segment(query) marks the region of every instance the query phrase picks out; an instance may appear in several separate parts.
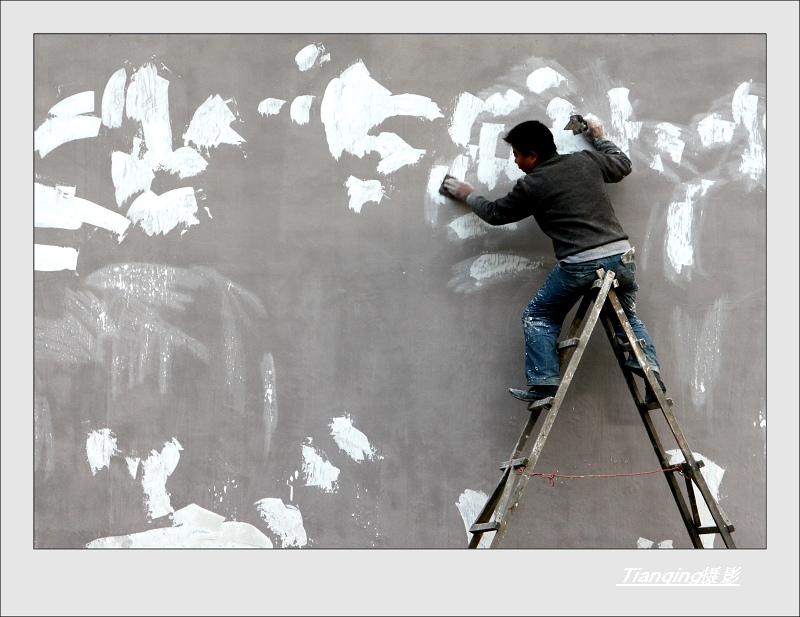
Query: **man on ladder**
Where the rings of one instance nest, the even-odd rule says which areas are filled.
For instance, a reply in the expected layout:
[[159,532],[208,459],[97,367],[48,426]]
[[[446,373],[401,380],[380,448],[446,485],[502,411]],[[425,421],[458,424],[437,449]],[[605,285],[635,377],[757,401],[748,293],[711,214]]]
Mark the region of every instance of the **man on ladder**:
[[[560,381],[557,343],[563,322],[572,307],[596,281],[598,269],[614,271],[618,283],[617,294],[635,334],[643,343],[643,351],[661,389],[665,391],[654,345],[645,327],[636,315],[636,291],[634,249],[618,220],[604,184],[619,182],[631,172],[632,164],[628,156],[603,135],[603,128],[597,119],[574,116],[566,128],[581,133],[595,148],[562,155],[557,152],[552,133],[546,125],[534,120],[517,124],[503,139],[512,146],[516,164],[525,174],[505,197],[490,201],[479,195],[469,183],[447,176],[442,184],[442,192],[470,207],[481,219],[492,225],[505,225],[533,216],[543,232],[552,239],[557,261],[545,281],[523,313],[522,318],[525,341],[525,372],[528,390],[509,388],[510,395],[529,403],[555,395]],[[629,353],[625,364],[636,374],[644,376],[635,355]],[[657,397],[645,378],[645,403],[654,403]],[[621,330],[615,333],[624,341],[626,337]]]

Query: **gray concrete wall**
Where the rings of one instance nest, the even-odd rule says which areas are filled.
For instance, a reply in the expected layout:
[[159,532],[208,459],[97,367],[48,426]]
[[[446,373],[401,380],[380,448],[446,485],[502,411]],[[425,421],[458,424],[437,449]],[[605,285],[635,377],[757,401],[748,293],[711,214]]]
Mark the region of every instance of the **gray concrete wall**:
[[[766,547],[766,37],[762,35],[336,35],[39,35],[34,38],[35,374],[34,544],[38,549],[101,546],[249,546],[329,548],[463,548],[473,516],[499,478],[498,464],[511,452],[529,412],[505,390],[524,385],[521,313],[554,261],[550,243],[531,219],[507,228],[487,228],[434,190],[445,170],[456,170],[488,197],[504,195],[515,179],[501,132],[531,117],[553,126],[562,153],[584,146],[561,128],[570,112],[595,113],[634,162],[633,175],[609,189],[620,219],[637,248],[641,289],[637,309],[656,342],[676,416],[693,451],[706,462],[707,479],[733,523],[738,547]],[[502,546],[510,548],[619,548],[692,546],[665,481],[656,474],[598,479],[531,480]],[[591,342],[536,469],[568,475],[631,474],[658,469],[657,461],[601,329]],[[469,100],[476,114],[469,121],[459,114]]]

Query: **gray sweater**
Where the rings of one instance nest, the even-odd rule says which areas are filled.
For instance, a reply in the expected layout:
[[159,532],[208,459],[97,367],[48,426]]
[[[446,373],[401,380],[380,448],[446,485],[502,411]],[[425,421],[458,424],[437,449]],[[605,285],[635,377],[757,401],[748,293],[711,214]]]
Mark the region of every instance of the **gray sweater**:
[[467,203],[477,216],[492,225],[503,225],[519,221],[532,215],[544,233],[552,239],[557,260],[612,243],[627,245],[628,236],[621,227],[607,193],[605,183],[617,183],[631,172],[632,166],[630,159],[610,140],[598,136],[593,143],[597,151],[581,151],[562,155],[556,153],[536,166],[531,172],[522,177],[505,197],[490,201],[474,192],[468,196]]

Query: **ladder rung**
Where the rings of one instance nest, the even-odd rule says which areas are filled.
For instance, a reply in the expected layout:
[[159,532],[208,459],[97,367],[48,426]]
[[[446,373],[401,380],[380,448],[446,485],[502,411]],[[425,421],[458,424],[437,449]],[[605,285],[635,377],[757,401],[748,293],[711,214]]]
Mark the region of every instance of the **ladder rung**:
[[527,466],[529,462],[529,458],[521,458],[515,459],[509,462],[507,461],[501,464],[499,468],[500,470],[504,470],[509,467],[522,467]]
[[[627,342],[619,342],[621,351],[632,351],[632,347],[631,343],[626,341]],[[647,346],[645,339],[638,339],[639,345],[643,348]]]
[[[646,406],[648,410],[650,410],[661,409],[660,402],[656,401]],[[667,402],[670,407],[673,406],[674,402],[671,398],[666,398]]]
[[[713,526],[715,527],[697,527],[696,530],[698,534],[715,534],[720,533],[719,527]],[[726,525],[726,529],[730,532],[736,531],[733,525]]]
[[491,521],[487,523],[477,523],[472,525],[470,529],[470,533],[475,533],[491,531],[495,531],[499,528],[500,524],[498,521]]
[[566,348],[573,347],[577,346],[581,339],[577,337],[573,337],[560,342],[557,345],[557,350],[561,350]]
[[553,397],[549,397],[547,398],[541,399],[533,402],[528,405],[528,410],[534,410],[543,408],[552,405]]

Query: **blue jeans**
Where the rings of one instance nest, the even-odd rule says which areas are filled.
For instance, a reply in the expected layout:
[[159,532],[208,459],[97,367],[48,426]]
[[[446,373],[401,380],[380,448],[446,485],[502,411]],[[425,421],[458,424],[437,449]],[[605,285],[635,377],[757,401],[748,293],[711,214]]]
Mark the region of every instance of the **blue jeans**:
[[[522,318],[526,352],[525,369],[528,386],[557,386],[560,382],[560,370],[557,343],[564,320],[571,309],[597,278],[596,269],[613,270],[619,283],[615,290],[625,313],[637,337],[645,341],[643,351],[653,371],[661,372],[652,341],[642,322],[636,316],[635,303],[638,286],[635,280],[635,262],[623,263],[620,254],[595,260],[573,264],[557,262],[548,274],[544,283],[523,313]],[[636,369],[640,365],[631,352],[627,355],[626,366]],[[618,326],[614,331],[622,340],[627,341],[623,329]]]

